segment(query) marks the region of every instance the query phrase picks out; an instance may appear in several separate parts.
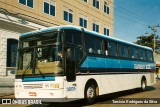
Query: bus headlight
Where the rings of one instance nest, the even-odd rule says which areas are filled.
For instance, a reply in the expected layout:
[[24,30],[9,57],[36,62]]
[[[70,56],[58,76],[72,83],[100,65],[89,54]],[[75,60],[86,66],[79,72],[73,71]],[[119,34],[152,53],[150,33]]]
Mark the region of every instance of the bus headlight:
[[22,89],[22,85],[17,85],[19,84],[15,85],[15,88],[18,89]]
[[44,88],[48,88],[46,89],[53,88],[51,89],[56,88],[60,88],[60,85],[59,84],[49,83],[45,83],[44,86]]
[[59,85],[60,84],[55,84],[55,88],[60,88]]

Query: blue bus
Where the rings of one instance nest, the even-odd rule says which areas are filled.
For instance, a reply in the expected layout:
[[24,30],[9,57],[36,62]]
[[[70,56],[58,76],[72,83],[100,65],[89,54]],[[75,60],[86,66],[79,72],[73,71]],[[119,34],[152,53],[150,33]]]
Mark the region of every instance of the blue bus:
[[79,99],[85,99],[86,103],[93,103],[97,96],[115,92],[137,88],[145,90],[147,86],[152,86],[155,82],[155,65],[153,55],[153,50],[148,47],[138,45],[101,34],[78,27],[69,25],[53,27],[35,31],[22,34],[19,39],[18,55],[17,62],[17,70],[15,82],[15,98],[35,98],[50,99],[51,102],[64,102],[71,101]]

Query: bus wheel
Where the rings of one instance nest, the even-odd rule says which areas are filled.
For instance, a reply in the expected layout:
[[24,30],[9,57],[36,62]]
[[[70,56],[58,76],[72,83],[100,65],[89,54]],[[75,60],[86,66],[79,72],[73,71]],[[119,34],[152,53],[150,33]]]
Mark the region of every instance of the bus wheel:
[[84,92],[85,96],[85,100],[86,104],[93,104],[96,98],[96,89],[94,84],[87,84],[85,88],[85,94]]
[[140,87],[141,91],[145,91],[147,86],[146,83],[146,79],[142,79],[141,84],[141,89]]

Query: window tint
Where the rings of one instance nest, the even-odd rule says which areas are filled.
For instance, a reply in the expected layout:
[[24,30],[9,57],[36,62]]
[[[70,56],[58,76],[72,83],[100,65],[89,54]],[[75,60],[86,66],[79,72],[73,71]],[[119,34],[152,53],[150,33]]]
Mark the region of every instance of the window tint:
[[74,44],[80,46],[82,45],[82,41],[81,37],[82,33],[80,31],[66,30],[65,33],[65,42],[68,43]]
[[86,35],[86,46],[87,52],[97,54],[103,54],[102,49],[102,40],[97,38],[95,38],[90,35]]
[[153,53],[150,51],[146,51],[146,57],[148,61],[153,61]]
[[68,21],[68,12],[64,11],[64,20]]
[[45,2],[44,3],[44,13],[50,14],[49,13],[49,4]]
[[103,46],[104,50],[105,55],[108,55],[108,41],[106,40],[104,40],[104,48]]
[[69,15],[69,22],[71,22],[72,24],[73,20],[73,16],[70,12]]
[[55,6],[51,5],[50,6],[50,15],[55,16]]
[[94,53],[101,54],[102,54],[102,40],[98,39],[95,39],[95,48],[96,52]]
[[104,28],[104,35],[109,36],[109,29],[108,28]]
[[104,12],[108,14],[110,13],[110,11],[109,4],[108,6],[106,2],[104,2]]
[[44,2],[44,13],[54,16],[55,16],[55,5],[54,1],[49,1],[51,2]]
[[138,49],[133,47],[131,47],[130,50],[130,57],[134,59],[138,59],[138,55],[139,57],[138,53]]
[[93,24],[93,31],[98,32],[99,32],[99,25],[94,23]]
[[94,53],[95,50],[94,47],[95,49],[94,44],[94,38],[89,36],[90,35],[86,35],[86,46],[87,52],[92,53]]
[[120,43],[119,48],[120,57],[124,57],[127,58],[128,56],[128,47],[121,44]]
[[145,51],[141,49],[140,48],[139,55],[141,60],[146,60]]
[[93,0],[93,6],[99,9],[99,0]]
[[20,3],[29,7],[33,8],[33,0],[19,0],[19,4]]
[[82,48],[76,48],[75,51],[76,49],[75,55],[75,59],[76,63],[79,63],[83,56],[83,53]]
[[33,0],[27,0],[27,5],[28,7],[32,7],[33,9]]
[[79,25],[85,28],[87,28],[87,20],[83,18],[80,17],[79,20]]
[[26,5],[26,0],[19,0],[19,3]]
[[16,57],[18,42],[18,40],[11,39],[7,39],[7,67],[16,67]]
[[64,20],[72,23],[73,21],[73,15],[71,10],[65,10],[64,13]]
[[107,8],[107,14],[110,14],[110,9],[108,5]]
[[81,0],[83,1],[87,3],[87,0]]
[[108,52],[109,56],[117,56],[118,55],[117,51],[117,47],[118,48],[116,43],[111,41],[109,41],[108,44]]

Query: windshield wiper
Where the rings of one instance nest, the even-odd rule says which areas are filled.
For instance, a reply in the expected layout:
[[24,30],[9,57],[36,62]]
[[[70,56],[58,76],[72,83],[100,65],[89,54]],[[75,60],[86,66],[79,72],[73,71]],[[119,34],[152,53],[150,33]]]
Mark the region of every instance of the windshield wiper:
[[37,69],[40,74],[41,74],[44,79],[45,77],[45,76],[40,69],[36,66],[35,69]]
[[38,66],[37,68],[37,64],[38,60],[37,62],[38,56],[37,58],[38,54],[40,55],[37,49],[36,52],[37,53],[36,56],[36,62],[35,69],[37,69],[40,74],[41,74],[44,79],[45,77],[45,76],[39,68]]
[[30,61],[26,67],[26,68],[22,75],[22,78],[24,78],[26,72],[29,67],[30,67],[31,61]]

